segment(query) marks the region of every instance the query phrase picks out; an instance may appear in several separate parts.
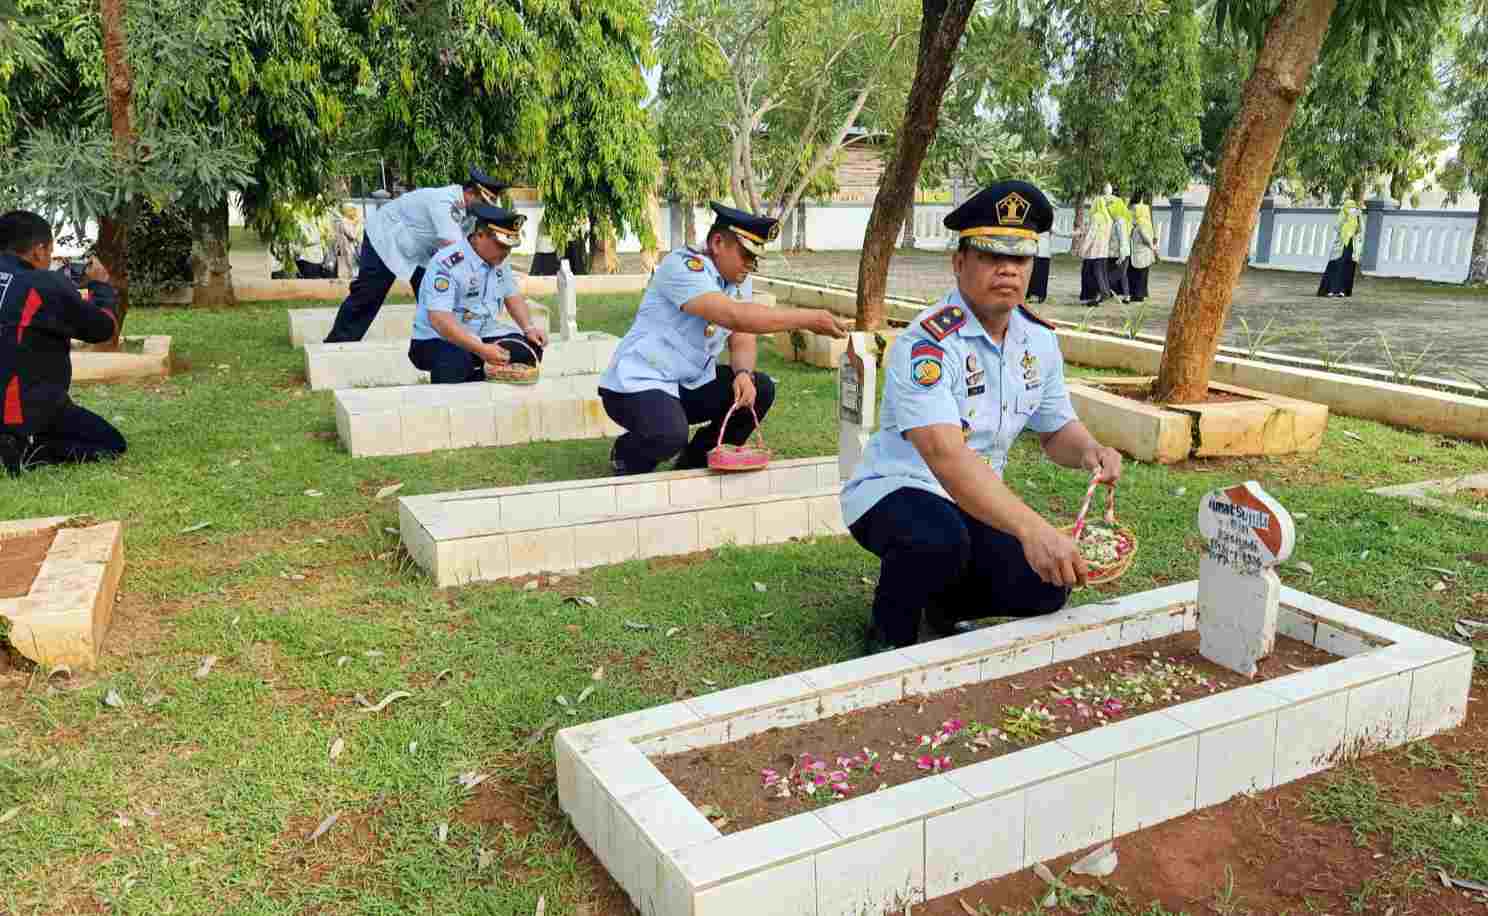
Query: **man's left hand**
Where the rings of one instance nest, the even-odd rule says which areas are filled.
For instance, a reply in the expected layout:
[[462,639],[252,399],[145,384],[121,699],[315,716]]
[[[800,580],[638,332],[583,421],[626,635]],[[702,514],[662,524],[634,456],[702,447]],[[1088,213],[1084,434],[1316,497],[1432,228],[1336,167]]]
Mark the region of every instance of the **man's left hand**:
[[547,334],[542,328],[534,325],[524,329],[524,333],[527,339],[541,347],[546,347],[548,343]]
[[1119,481],[1122,471],[1122,456],[1115,448],[1096,446],[1086,451],[1082,460],[1083,468],[1093,472],[1098,472],[1097,481],[1109,485],[1113,486]]
[[749,407],[754,404],[756,397],[756,389],[751,372],[737,371],[734,376],[733,387],[735,403],[743,407]]

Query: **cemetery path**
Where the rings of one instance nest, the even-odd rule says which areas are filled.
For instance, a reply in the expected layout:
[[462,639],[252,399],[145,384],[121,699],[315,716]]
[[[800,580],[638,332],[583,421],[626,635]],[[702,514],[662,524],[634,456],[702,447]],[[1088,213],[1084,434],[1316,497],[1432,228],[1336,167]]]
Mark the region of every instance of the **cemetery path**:
[[[1319,359],[1347,353],[1347,360],[1390,370],[1391,357],[1404,368],[1430,347],[1415,372],[1449,378],[1460,369],[1480,379],[1488,378],[1488,291],[1423,281],[1359,276],[1352,299],[1316,298],[1318,274],[1248,268],[1236,288],[1225,343],[1245,347],[1270,324],[1260,348]],[[1120,328],[1129,320],[1138,320],[1147,332],[1162,335],[1183,274],[1183,264],[1161,263],[1151,269],[1148,309],[1112,301],[1094,310],[1078,305],[1079,261],[1062,255],[1051,266],[1050,302],[1037,308],[1048,317]],[[952,283],[948,253],[918,251],[894,254],[888,286],[890,296],[926,300],[941,296]],[[764,275],[852,289],[856,286],[859,252],[841,251],[770,257]],[[640,271],[638,255],[621,256],[621,271]],[[1381,344],[1381,335],[1389,340],[1390,355]]]

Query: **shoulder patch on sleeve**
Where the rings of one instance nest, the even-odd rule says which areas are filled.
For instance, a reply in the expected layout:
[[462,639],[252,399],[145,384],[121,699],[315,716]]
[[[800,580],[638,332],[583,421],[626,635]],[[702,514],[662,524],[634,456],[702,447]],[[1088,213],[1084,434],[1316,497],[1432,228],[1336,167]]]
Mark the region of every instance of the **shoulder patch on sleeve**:
[[447,268],[452,268],[464,261],[463,252],[458,250],[439,260],[440,264]]
[[944,375],[943,363],[945,356],[945,350],[928,341],[920,341],[914,344],[910,354],[910,375],[915,384],[921,388],[930,389],[938,385]]
[[1050,321],[1038,315],[1024,305],[1019,305],[1019,311],[1029,320],[1053,331],[1057,331],[1057,326]]
[[962,307],[954,305],[948,305],[921,321],[921,325],[935,340],[940,341],[966,324],[967,319],[966,312]]
[[691,271],[696,272],[702,272],[705,268],[703,261],[697,257],[687,257],[684,262],[685,266]]
[[433,287],[436,291],[443,292],[447,291],[450,287],[449,277],[441,275],[436,278],[433,282]]

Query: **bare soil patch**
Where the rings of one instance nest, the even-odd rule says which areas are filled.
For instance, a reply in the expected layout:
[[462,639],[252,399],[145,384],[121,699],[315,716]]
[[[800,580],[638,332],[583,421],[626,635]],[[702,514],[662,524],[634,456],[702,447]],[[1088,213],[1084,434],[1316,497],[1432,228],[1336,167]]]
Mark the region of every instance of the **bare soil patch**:
[[58,527],[50,527],[34,533],[0,539],[0,598],[19,598],[27,595],[55,539]]
[[[1426,864],[1393,857],[1387,840],[1358,837],[1350,825],[1317,822],[1306,803],[1307,792],[1336,777],[1336,771],[1321,773],[1254,797],[1245,796],[1115,840],[1120,863],[1115,873],[1105,880],[1066,876],[1067,883],[1095,887],[1129,900],[1133,911],[1156,902],[1172,912],[1242,916],[1274,916],[1286,913],[1392,913],[1396,916],[1462,916],[1483,913],[1483,904],[1442,887]],[[1350,766],[1349,773],[1378,781],[1392,802],[1431,805],[1468,788],[1455,770],[1412,764],[1407,748],[1370,757]],[[1032,907],[1048,890],[1030,869],[913,907],[915,916],[964,916],[963,901],[976,912],[995,913]],[[1480,701],[1470,703],[1468,720],[1462,728],[1427,740],[1440,754],[1480,758],[1488,752],[1488,721]],[[1056,874],[1083,855],[1083,851],[1046,863]],[[1472,694],[1481,697],[1482,683],[1475,681]]]
[[[1153,390],[1149,387],[1111,385],[1096,386],[1101,391],[1144,403],[1165,406],[1170,402],[1154,400]],[[1258,398],[1210,388],[1205,398],[1199,402],[1188,401],[1182,402],[1186,405],[1197,403],[1202,404],[1219,404],[1257,401]]]
[[[656,760],[657,767],[694,805],[714,815],[720,831],[730,833],[961,766],[982,762],[1027,747],[1251,683],[1246,679],[1199,656],[1197,633],[1185,633],[992,681],[858,711],[786,729],[775,729],[729,744],[705,748]],[[1278,637],[1276,651],[1261,664],[1257,682],[1336,660],[1335,656],[1286,637]]]

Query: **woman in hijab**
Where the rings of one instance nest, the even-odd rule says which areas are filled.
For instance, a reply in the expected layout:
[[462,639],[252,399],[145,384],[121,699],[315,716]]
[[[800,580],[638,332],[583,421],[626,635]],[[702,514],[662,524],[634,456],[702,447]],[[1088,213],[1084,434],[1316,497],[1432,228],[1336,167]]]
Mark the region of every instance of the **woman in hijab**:
[[1150,206],[1142,196],[1133,197],[1130,266],[1127,274],[1129,284],[1130,302],[1142,302],[1148,297],[1148,275],[1150,266],[1156,261],[1160,242],[1151,214]]
[[1360,208],[1354,200],[1350,199],[1344,201],[1338,213],[1335,228],[1335,235],[1330,255],[1330,260],[1321,279],[1317,294],[1318,297],[1352,297],[1355,273],[1354,244],[1357,239],[1360,225]]
[[1110,288],[1121,297],[1123,304],[1131,301],[1127,280],[1127,269],[1130,258],[1130,233],[1131,215],[1123,200],[1113,195],[1107,195],[1107,211],[1111,218],[1112,227],[1111,242],[1108,252],[1107,267],[1107,275]]
[[1084,226],[1076,233],[1075,250],[1082,260],[1080,304],[1094,307],[1112,296],[1107,275],[1107,255],[1109,248],[1112,225],[1105,196],[1097,196],[1093,201]]

